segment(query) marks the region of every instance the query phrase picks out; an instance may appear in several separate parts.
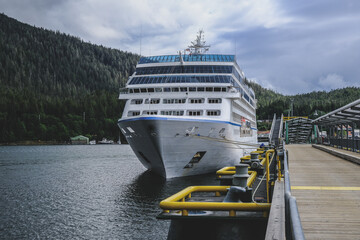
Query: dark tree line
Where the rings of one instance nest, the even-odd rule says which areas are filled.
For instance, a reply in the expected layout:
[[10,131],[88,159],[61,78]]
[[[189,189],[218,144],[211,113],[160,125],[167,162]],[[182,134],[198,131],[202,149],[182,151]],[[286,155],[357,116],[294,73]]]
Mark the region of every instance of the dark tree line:
[[[119,87],[123,86],[130,75],[134,72],[136,63],[140,59],[138,55],[88,43],[76,37],[23,24],[0,13],[0,143],[12,142],[28,140],[43,140],[67,141],[70,137],[81,134],[99,140],[104,137],[117,140],[120,133],[116,123],[121,116],[124,102],[118,100]],[[290,105],[290,99],[294,98],[294,114],[307,116],[312,114],[316,111],[321,114],[331,111],[360,97],[360,88],[349,88],[339,89],[329,92],[315,92],[292,96],[285,96],[263,88],[256,83],[248,83],[255,91],[258,101],[258,107],[257,111],[258,119],[272,119],[273,113],[287,115]]]
[[[291,103],[293,100],[293,116],[308,116],[313,119],[332,111],[360,98],[360,88],[354,87],[349,87],[340,89],[336,89],[329,92],[321,91],[315,91],[310,93],[293,95],[294,96],[288,96],[280,94],[268,89],[263,88],[258,84],[247,81],[247,82],[254,90],[258,101],[257,118],[260,119],[272,119],[274,114],[288,116],[291,108]],[[317,115],[314,115],[316,111]]]
[[0,13],[0,142],[11,142],[23,140],[45,140],[67,141],[69,137],[81,134],[98,139],[106,137],[116,140],[119,136],[119,132],[116,122],[121,115],[123,103],[118,100],[119,87],[124,85],[129,75],[133,73],[139,56],[134,54],[87,43],[75,37],[60,33],[30,26],[19,22]]

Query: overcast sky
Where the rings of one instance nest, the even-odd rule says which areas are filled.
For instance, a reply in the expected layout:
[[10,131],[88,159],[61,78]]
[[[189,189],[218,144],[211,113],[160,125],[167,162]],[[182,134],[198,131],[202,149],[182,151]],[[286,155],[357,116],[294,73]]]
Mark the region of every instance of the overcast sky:
[[79,37],[88,42],[135,53],[140,53],[140,38],[141,40],[141,55],[177,54],[176,51],[185,49],[195,37],[199,29],[204,29],[206,42],[211,45],[209,53],[236,54],[238,63],[249,79],[283,94],[294,94],[322,90],[328,90],[350,86],[360,87],[360,0],[304,0],[300,1],[288,0],[223,0],[219,1],[209,0],[68,0],[0,0],[0,12],[23,22],[40,27],[55,30]]

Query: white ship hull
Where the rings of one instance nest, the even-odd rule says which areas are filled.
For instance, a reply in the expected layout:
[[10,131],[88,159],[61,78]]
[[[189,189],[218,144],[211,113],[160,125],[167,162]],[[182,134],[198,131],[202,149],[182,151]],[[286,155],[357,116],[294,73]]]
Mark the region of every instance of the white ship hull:
[[239,132],[240,125],[224,121],[208,121],[210,120],[154,117],[148,117],[124,119],[119,120],[118,124],[137,157],[145,167],[167,178],[179,177],[209,173],[213,172],[225,166],[230,166],[239,163],[240,159],[245,153],[247,154],[255,149],[254,145],[249,147],[247,144],[241,145],[230,141],[241,141],[245,143],[249,143],[256,144],[256,137],[249,137],[241,138],[235,134]]

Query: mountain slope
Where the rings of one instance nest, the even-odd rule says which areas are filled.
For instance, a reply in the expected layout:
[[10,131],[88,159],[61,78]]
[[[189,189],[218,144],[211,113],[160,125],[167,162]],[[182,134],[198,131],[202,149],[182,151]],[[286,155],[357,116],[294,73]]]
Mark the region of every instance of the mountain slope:
[[283,114],[287,117],[293,100],[293,115],[298,116],[309,116],[315,119],[314,113],[317,112],[320,116],[356,100],[360,98],[360,88],[352,87],[348,87],[340,89],[331,90],[330,92],[320,91],[314,91],[310,93],[293,95],[294,96],[288,96],[280,94],[268,89],[263,88],[257,83],[246,81],[255,91],[258,103],[257,115],[258,119],[272,119],[274,112],[279,116]]
[[71,136],[82,134],[99,139],[105,136],[117,139],[119,135],[116,122],[121,114],[122,104],[117,98],[119,88],[134,70],[139,57],[138,55],[87,43],[78,38],[56,32],[34,27],[19,22],[0,13],[0,135],[0,142],[12,142],[22,140],[49,140],[66,141]]

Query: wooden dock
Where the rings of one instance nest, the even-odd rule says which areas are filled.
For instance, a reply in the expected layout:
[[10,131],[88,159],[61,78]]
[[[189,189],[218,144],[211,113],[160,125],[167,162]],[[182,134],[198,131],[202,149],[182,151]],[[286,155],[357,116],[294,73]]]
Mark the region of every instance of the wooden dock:
[[289,152],[289,158],[290,178],[292,189],[292,195],[296,197],[303,228],[306,239],[360,239],[360,165],[345,160],[330,154],[314,148],[310,145],[306,144],[285,145]]

